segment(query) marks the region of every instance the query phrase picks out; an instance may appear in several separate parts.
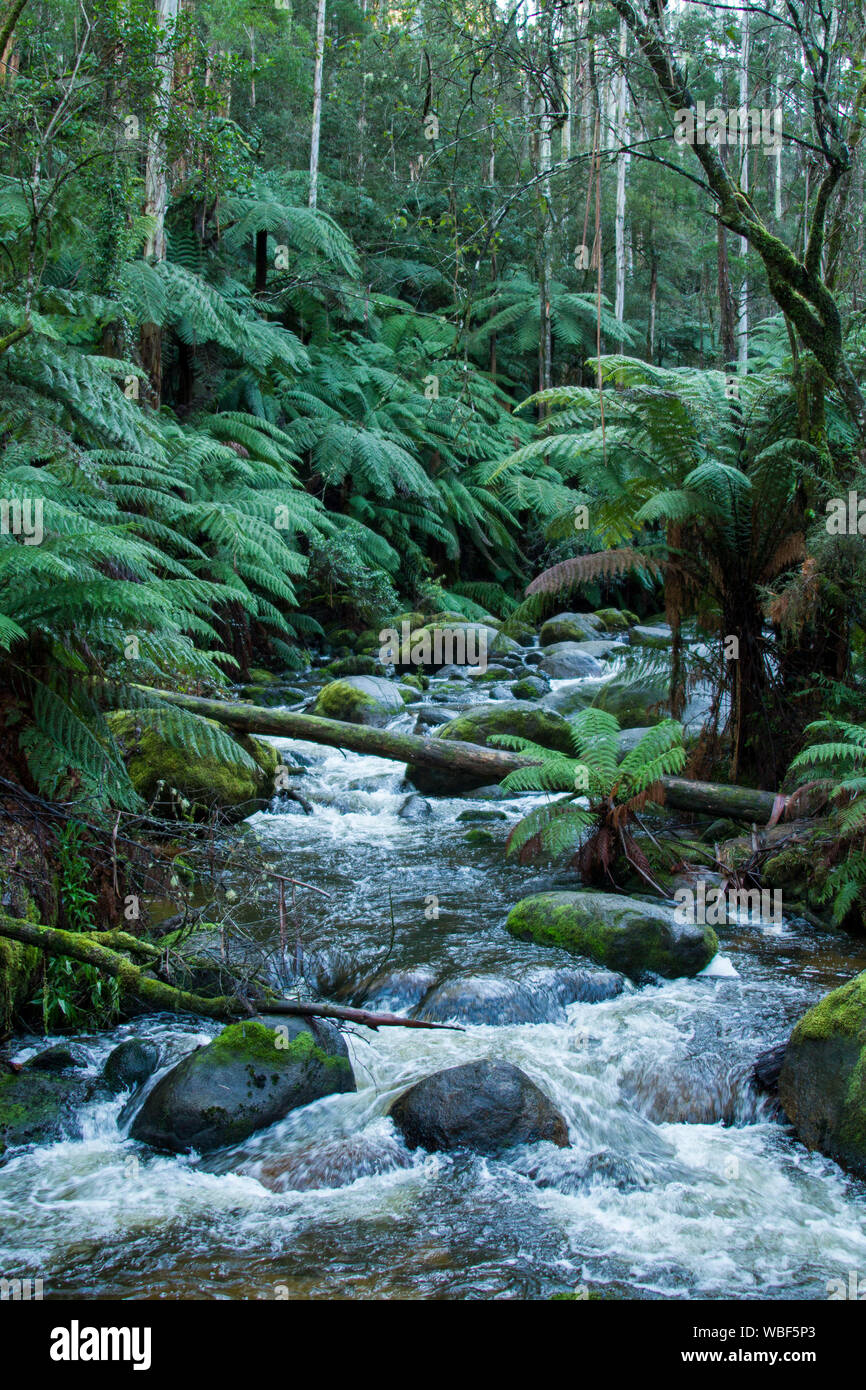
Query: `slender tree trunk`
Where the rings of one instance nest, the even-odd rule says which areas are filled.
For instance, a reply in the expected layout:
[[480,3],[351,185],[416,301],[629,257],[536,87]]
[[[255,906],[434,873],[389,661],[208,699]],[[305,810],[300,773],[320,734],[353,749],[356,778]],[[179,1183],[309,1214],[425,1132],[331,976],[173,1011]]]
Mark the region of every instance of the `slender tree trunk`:
[[[615,318],[621,325],[624,321],[626,266],[625,215],[626,201],[626,180],[628,156],[624,148],[629,139],[628,116],[628,93],[626,79],[625,62],[628,30],[625,22],[620,20],[619,51],[621,70],[619,75],[616,112],[616,135],[618,146],[615,221]],[[618,341],[622,351],[623,338]]]
[[313,210],[317,207],[322,98],[326,8],[326,0],[317,0],[315,64],[312,125],[310,160],[309,205]]
[[[161,50],[157,59],[156,109],[147,142],[145,177],[145,214],[153,220],[145,246],[145,258],[158,262],[165,261],[167,248],[165,226],[168,198],[167,160],[164,135],[172,89],[173,61],[170,41],[179,10],[179,0],[157,0],[157,18]],[[159,406],[162,388],[162,329],[154,323],[144,323],[141,330],[140,351],[143,365],[149,377],[153,404]]]
[[720,221],[717,226],[718,293],[720,313],[720,341],[722,352],[723,365],[727,367],[735,361],[737,356],[736,325],[734,304],[731,286],[727,248],[727,231]]
[[[749,340],[749,283],[745,269],[749,248],[749,239],[745,235],[740,237],[740,255],[744,263],[744,271],[739,293],[738,318],[738,370],[745,373],[747,365]],[[748,10],[742,9],[741,14],[741,41],[739,95],[741,112],[749,109],[749,72],[751,39]],[[740,187],[747,197],[749,190],[749,161],[750,147],[748,139],[748,126],[746,126],[746,137],[742,149],[740,173]],[[742,121],[739,138],[743,140]]]
[[654,244],[651,244],[650,255],[650,279],[649,312],[647,339],[647,358],[650,363],[655,363],[656,357],[656,322],[658,271],[658,256]]

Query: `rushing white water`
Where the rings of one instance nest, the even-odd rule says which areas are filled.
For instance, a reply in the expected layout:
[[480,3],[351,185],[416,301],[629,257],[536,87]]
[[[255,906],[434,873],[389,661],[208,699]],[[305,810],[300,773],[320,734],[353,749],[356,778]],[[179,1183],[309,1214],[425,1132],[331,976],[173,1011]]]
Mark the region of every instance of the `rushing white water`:
[[[503,838],[530,801],[436,800],[420,822],[398,815],[408,794],[394,763],[275,739],[291,763],[298,754],[310,763],[299,784],[314,813],[270,813],[252,818],[253,831],[295,876],[326,888],[333,898],[304,904],[303,938],[308,960],[347,963],[360,977],[379,964],[409,1007],[437,982],[495,981],[510,989],[531,989],[547,1010],[541,1021],[466,1025],[464,1032],[359,1029],[349,1035],[358,1093],[333,1096],[297,1112],[233,1150],[203,1159],[160,1155],[130,1141],[117,1119],[128,1097],[86,1105],[84,1137],[21,1153],[0,1166],[0,1273],[43,1277],[46,1295],[60,1297],[536,1297],[582,1285],[638,1297],[825,1298],[829,1281],[866,1268],[866,1188],[797,1143],[750,1087],[750,1065],[757,1052],[782,1038],[809,1002],[860,966],[851,943],[788,921],[774,931],[740,921],[723,935],[724,954],[738,973],[626,990],[600,1002],[559,1005],[553,996],[555,968],[575,965],[563,953],[513,941],[501,927],[516,898],[549,880],[503,861]],[[537,1145],[496,1159],[406,1151],[385,1112],[401,1088],[433,1070],[483,1056],[507,1059],[521,1067],[549,1094],[568,1120],[571,1148]],[[216,1030],[159,1016],[87,1040],[94,1076],[120,1037],[144,1033],[160,1041],[166,1066]],[[494,844],[466,844],[466,810],[501,812],[504,818],[484,822]],[[396,938],[388,956],[392,907]]]

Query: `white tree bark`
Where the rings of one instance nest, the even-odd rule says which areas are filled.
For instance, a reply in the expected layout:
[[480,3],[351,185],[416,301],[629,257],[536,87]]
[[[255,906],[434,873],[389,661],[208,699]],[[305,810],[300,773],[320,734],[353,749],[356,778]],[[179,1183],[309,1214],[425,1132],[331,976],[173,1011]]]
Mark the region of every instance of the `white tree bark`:
[[179,0],[157,0],[157,19],[162,50],[157,59],[157,72],[156,111],[148,133],[145,172],[145,215],[154,220],[145,245],[145,257],[160,261],[166,258],[167,247],[165,231],[165,221],[168,201],[167,162],[164,136],[171,96],[173,71],[173,58],[167,41],[176,21],[179,9]]
[[326,8],[326,0],[318,0],[317,7],[316,40],[313,108],[310,159],[309,207],[315,209],[317,205],[322,98]]
[[628,31],[625,22],[620,22],[619,51],[621,67],[618,83],[616,117],[616,137],[619,149],[617,157],[617,175],[615,221],[615,259],[616,269],[615,292],[615,318],[620,323],[624,322],[625,289],[627,256],[625,230],[626,180],[629,157],[625,149],[629,139],[628,96],[625,67],[625,61]]

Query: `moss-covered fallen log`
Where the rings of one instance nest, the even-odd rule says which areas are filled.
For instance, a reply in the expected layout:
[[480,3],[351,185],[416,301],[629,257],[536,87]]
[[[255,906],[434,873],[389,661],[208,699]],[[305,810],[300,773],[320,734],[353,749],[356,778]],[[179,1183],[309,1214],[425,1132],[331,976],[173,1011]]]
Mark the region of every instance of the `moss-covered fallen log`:
[[[160,697],[195,713],[214,720],[238,732],[294,738],[427,767],[466,772],[481,781],[497,782],[518,768],[533,764],[537,760],[517,753],[493,749],[453,739],[427,738],[387,729],[373,728],[301,713],[159,691]],[[674,809],[765,825],[778,808],[776,793],[718,783],[690,781],[684,778],[666,777],[660,779],[665,791],[666,804]]]
[[204,996],[169,985],[153,978],[113,946],[119,944],[149,958],[164,954],[160,950],[121,931],[104,933],[104,938],[113,942],[112,946],[105,945],[96,934],[72,932],[10,917],[0,912],[0,936],[34,947],[49,956],[67,958],[92,966],[118,981],[121,992],[155,1011],[186,1013],[228,1022],[258,1013],[304,1017],[319,1017],[361,1024],[374,1030],[386,1025],[430,1029],[452,1029],[455,1025],[446,1025],[335,1005],[303,1003],[268,995],[256,1001],[255,1009],[242,995]]
[[452,740],[430,739],[391,730],[364,726],[291,711],[275,710],[239,702],[235,703],[163,691],[147,692],[243,734],[255,733],[299,739],[417,765],[466,772],[491,782],[498,781],[516,768],[532,764],[535,760],[521,755]]

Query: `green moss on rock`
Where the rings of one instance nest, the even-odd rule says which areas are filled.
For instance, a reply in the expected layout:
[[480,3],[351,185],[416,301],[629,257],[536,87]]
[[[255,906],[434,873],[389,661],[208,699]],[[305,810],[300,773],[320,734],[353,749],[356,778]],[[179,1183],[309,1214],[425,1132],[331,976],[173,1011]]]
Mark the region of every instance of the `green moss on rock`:
[[226,763],[215,757],[198,757],[188,750],[170,746],[137,712],[121,711],[108,716],[109,725],[124,751],[131,782],[147,803],[155,803],[168,812],[176,811],[178,799],[189,803],[186,813],[196,819],[216,807],[237,809],[243,816],[254,809],[258,800],[270,795],[280,760],[277,750],[270,744],[251,736],[240,737],[237,742],[254,760],[256,768]]
[[859,1176],[866,1177],[866,971],[822,998],[797,1024],[788,1043],[779,1081],[779,1099],[797,1134],[808,1147],[822,1151]]
[[505,928],[515,937],[562,948],[638,980],[649,973],[668,978],[695,975],[706,966],[718,951],[718,939],[710,926],[678,924],[671,909],[660,904],[639,902],[623,895],[584,891],[539,893],[521,901],[511,910]]

